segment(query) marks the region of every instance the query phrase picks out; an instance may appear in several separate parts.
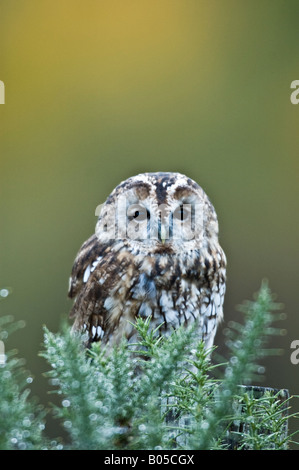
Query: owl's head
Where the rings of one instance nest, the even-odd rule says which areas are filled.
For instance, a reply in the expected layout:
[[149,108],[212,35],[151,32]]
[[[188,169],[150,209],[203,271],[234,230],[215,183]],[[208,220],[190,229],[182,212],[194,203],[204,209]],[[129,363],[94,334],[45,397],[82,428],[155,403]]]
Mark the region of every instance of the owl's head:
[[105,242],[109,240],[125,240],[131,245],[146,250],[150,248],[157,252],[187,250],[203,245],[208,240],[218,242],[218,224],[215,210],[203,189],[193,180],[182,174],[178,173],[159,172],[157,173],[145,173],[132,177],[121,183],[115,188],[101,208],[100,214],[96,228],[96,234],[100,241]]

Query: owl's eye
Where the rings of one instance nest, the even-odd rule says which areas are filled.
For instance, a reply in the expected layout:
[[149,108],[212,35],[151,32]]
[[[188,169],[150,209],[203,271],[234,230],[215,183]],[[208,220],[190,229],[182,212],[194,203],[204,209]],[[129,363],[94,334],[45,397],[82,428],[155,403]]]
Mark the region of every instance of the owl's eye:
[[182,204],[174,210],[173,214],[174,218],[180,221],[184,221],[188,220],[191,214],[190,207],[190,205],[184,204]]
[[139,222],[143,221],[149,218],[149,213],[145,207],[138,204],[134,204],[129,207],[127,212],[128,216],[130,219],[134,219]]

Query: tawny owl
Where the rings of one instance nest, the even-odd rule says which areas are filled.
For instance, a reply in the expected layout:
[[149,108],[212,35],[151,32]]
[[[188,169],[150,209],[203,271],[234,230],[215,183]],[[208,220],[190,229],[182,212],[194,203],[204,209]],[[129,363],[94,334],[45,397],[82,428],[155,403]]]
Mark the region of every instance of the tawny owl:
[[124,336],[130,341],[136,341],[136,332],[132,324],[138,316],[145,318],[150,317],[153,328],[163,323],[160,334],[167,334],[180,325],[187,325],[191,322],[197,321],[198,337],[205,342],[206,347],[212,347],[218,323],[222,319],[226,277],[226,258],[218,240],[218,222],[215,210],[203,189],[194,181],[180,173],[146,173],[129,178],[116,187],[102,206],[95,232],[82,246],[75,260],[70,280],[69,296],[75,299],[71,314],[74,319],[73,331],[88,331],[89,342],[100,341],[110,345],[116,344]]

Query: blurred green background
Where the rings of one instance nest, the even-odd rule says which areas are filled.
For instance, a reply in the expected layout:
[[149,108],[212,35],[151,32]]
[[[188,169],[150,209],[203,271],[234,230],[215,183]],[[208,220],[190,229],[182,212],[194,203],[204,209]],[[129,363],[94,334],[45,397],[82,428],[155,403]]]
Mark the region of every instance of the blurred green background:
[[298,282],[299,252],[298,194],[299,146],[299,107],[290,103],[291,81],[299,79],[298,30],[299,4],[297,0],[132,0],[0,0],[0,79],[5,83],[6,103],[0,107],[0,287],[10,287],[13,294],[0,302],[1,315],[10,314],[26,321],[26,328],[10,337],[10,345],[17,348],[36,378],[33,384],[33,391],[47,403],[47,382],[41,375],[48,367],[37,354],[41,348],[43,323],[56,332],[72,306],[67,296],[68,279],[75,254],[83,241],[93,233],[96,221],[94,210],[121,180],[143,171],[181,171],[197,181],[206,191],[218,212],[221,242],[228,259],[228,279],[224,322],[217,336],[217,344],[223,349],[224,338],[222,330],[230,319],[243,319],[234,307],[258,289],[263,278],[268,278],[270,286],[284,306],[287,318],[281,326],[287,330],[286,336],[273,339],[272,347],[284,347],[284,355],[267,360],[266,379],[263,385],[289,389],[292,394],[299,394],[298,367],[290,363],[290,342],[299,338]]

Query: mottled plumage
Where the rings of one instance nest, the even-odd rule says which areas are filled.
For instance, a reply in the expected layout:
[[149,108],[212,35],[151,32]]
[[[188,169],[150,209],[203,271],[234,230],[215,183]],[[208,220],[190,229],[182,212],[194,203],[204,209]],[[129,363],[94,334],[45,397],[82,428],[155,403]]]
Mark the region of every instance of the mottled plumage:
[[82,246],[75,260],[70,280],[69,296],[76,298],[70,315],[74,319],[73,330],[78,331],[88,330],[89,343],[100,340],[111,345],[117,343],[124,336],[131,341],[135,341],[135,331],[132,324],[137,316],[146,317],[151,316],[152,327],[163,323],[161,333],[166,334],[176,327],[197,321],[199,338],[203,339],[207,347],[212,347],[217,326],[223,315],[226,273],[226,258],[218,240],[218,224],[215,209],[201,187],[191,179],[178,173],[145,173],[130,178],[115,188],[102,207],[95,233]]

